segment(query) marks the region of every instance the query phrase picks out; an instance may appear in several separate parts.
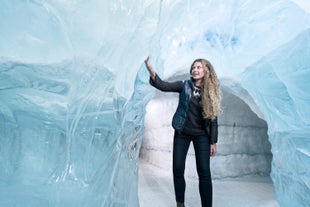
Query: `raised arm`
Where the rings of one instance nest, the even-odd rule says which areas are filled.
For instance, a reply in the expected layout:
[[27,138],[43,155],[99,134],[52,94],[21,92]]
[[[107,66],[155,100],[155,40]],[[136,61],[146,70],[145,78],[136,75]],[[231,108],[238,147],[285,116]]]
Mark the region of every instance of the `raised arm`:
[[184,83],[181,81],[169,82],[161,80],[161,78],[157,75],[152,66],[148,57],[145,61],[145,64],[150,74],[150,84],[156,88],[164,92],[178,92],[180,93],[182,91]]

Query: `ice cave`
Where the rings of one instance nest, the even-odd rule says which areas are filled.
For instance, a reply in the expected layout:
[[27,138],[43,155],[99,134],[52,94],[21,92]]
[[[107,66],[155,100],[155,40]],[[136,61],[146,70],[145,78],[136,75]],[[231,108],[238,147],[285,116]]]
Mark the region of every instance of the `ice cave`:
[[[171,180],[171,117],[175,111],[177,96],[168,96],[152,88],[149,83],[149,76],[144,65],[145,58],[149,56],[158,73],[164,80],[187,79],[190,65],[194,59],[203,57],[211,61],[221,81],[222,111],[219,120],[219,132],[218,155],[211,160],[212,177],[215,182],[216,191],[222,194],[214,194],[216,207],[257,206],[305,207],[310,205],[310,11],[310,2],[303,0],[263,0],[259,1],[237,0],[135,0],[122,1],[105,0],[3,0],[0,4],[0,184],[0,207],[119,207],[170,206],[161,195],[166,194],[174,205],[174,196],[169,194],[170,184],[158,194],[144,196],[152,186],[141,186],[141,175],[151,173],[159,179]],[[243,179],[241,184],[246,186],[246,181],[259,177],[269,177],[274,193],[274,205],[265,204],[259,201],[252,203],[243,202],[245,197],[249,197],[256,192],[249,189],[244,196],[240,188],[233,189],[240,197],[234,197],[228,193],[227,180]],[[194,181],[197,177],[193,160],[193,151],[190,151],[187,161],[187,178]],[[189,200],[186,206],[198,206]],[[231,202],[222,202],[230,195]],[[145,197],[148,204],[141,202]]]

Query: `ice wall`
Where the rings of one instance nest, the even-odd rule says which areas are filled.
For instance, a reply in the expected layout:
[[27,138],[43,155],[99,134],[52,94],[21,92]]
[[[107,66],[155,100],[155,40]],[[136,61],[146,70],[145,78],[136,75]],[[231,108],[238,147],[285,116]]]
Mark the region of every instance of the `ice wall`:
[[[309,58],[307,33],[310,23],[308,4],[304,2],[298,5],[289,0],[233,1],[179,1],[131,0],[127,1],[97,0],[88,1],[40,0],[5,0],[0,3],[0,181],[0,206],[138,206],[137,189],[137,161],[143,133],[144,108],[154,92],[147,83],[148,76],[143,66],[143,60],[149,54],[154,66],[164,79],[184,70],[196,57],[206,57],[213,63],[220,77],[228,77],[240,82],[251,95],[267,120],[274,158],[272,172],[279,203],[284,206],[307,206],[309,202],[309,185],[308,174],[309,152],[307,146],[309,94],[306,90],[309,78]],[[283,54],[276,59],[272,54]],[[297,165],[301,160],[305,165]],[[265,86],[263,91],[258,85]]]
[[[143,129],[143,117],[145,105],[148,99],[146,83],[139,81],[138,75],[135,84],[135,94],[127,100],[115,92],[115,75],[103,67],[87,62],[74,61],[48,65],[13,62],[4,62],[0,63],[1,72],[0,131],[1,146],[0,167],[1,176],[0,181],[0,206],[125,206],[129,205],[138,206],[137,189],[137,162]],[[127,183],[125,189],[123,183]]]
[[[291,41],[275,50],[250,67],[246,69],[242,76],[242,83],[249,91],[262,110],[268,123],[269,129],[268,134],[272,145],[273,161],[272,177],[276,188],[276,195],[281,206],[308,206],[310,203],[310,187],[309,176],[310,163],[309,161],[310,151],[309,132],[310,128],[309,111],[310,107],[309,103],[310,93],[307,88],[310,86],[310,29],[307,29]],[[255,82],[251,77],[256,77]]]

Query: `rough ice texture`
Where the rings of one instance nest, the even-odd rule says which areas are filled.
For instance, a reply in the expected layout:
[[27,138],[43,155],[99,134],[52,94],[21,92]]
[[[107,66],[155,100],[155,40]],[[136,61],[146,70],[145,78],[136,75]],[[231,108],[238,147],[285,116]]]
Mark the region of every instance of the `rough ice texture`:
[[[273,166],[271,175],[276,187],[276,195],[279,201],[280,206],[308,206],[310,203],[310,138],[310,109],[310,92],[308,89],[310,85],[310,29],[307,29],[291,41],[275,50],[249,68],[243,73],[241,82],[248,90],[254,99],[256,103],[259,103],[268,124],[268,129],[269,139],[272,145],[273,160],[272,165]],[[256,81],[252,81],[252,77],[257,77]]]
[[[120,1],[109,0],[77,1],[64,1],[60,0],[42,1],[7,0],[1,2],[0,15],[0,206],[116,206],[138,206],[137,187],[137,161],[143,135],[145,107],[154,92],[147,83],[148,75],[142,62],[149,54],[154,67],[164,79],[179,73],[184,74],[188,72],[188,66],[196,57],[205,57],[213,63],[220,78],[227,78],[241,87],[235,87],[228,93],[236,95],[244,101],[259,118],[267,122],[273,158],[271,171],[278,202],[283,206],[308,206],[309,202],[309,122],[309,29],[310,25],[309,6],[306,1],[298,5],[288,0],[275,0],[249,1],[245,0],[175,1],[138,0]],[[241,96],[240,88],[247,90],[250,96]],[[257,167],[242,166],[247,173]],[[227,127],[221,134],[230,134],[231,127]],[[269,168],[264,164],[264,172]],[[225,149],[224,143],[220,148]]]
[[[115,76],[103,67],[78,61],[56,65],[41,65],[6,62],[0,64],[2,80],[1,84],[0,119],[1,132],[0,169],[1,174],[0,183],[1,206],[125,206],[129,203],[134,206],[138,206],[137,187],[137,180],[139,148],[143,131],[143,117],[145,104],[149,98],[141,91],[147,91],[145,82],[139,82],[138,75],[134,94],[127,102],[123,97],[117,96],[114,88]],[[123,183],[127,183],[125,189]]]

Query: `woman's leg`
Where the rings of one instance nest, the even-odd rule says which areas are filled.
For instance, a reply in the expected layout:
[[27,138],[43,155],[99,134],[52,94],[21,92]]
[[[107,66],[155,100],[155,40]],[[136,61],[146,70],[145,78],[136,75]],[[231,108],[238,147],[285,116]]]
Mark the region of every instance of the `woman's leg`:
[[173,169],[174,185],[176,200],[177,202],[184,203],[185,191],[185,186],[186,186],[184,177],[185,163],[186,157],[189,147],[190,143],[190,139],[184,135],[175,133],[174,137],[173,150]]
[[205,136],[198,136],[193,139],[193,143],[195,151],[196,161],[197,172],[199,177],[199,190],[201,198],[202,207],[211,207],[212,205],[212,183],[210,169],[210,146],[208,138]]

